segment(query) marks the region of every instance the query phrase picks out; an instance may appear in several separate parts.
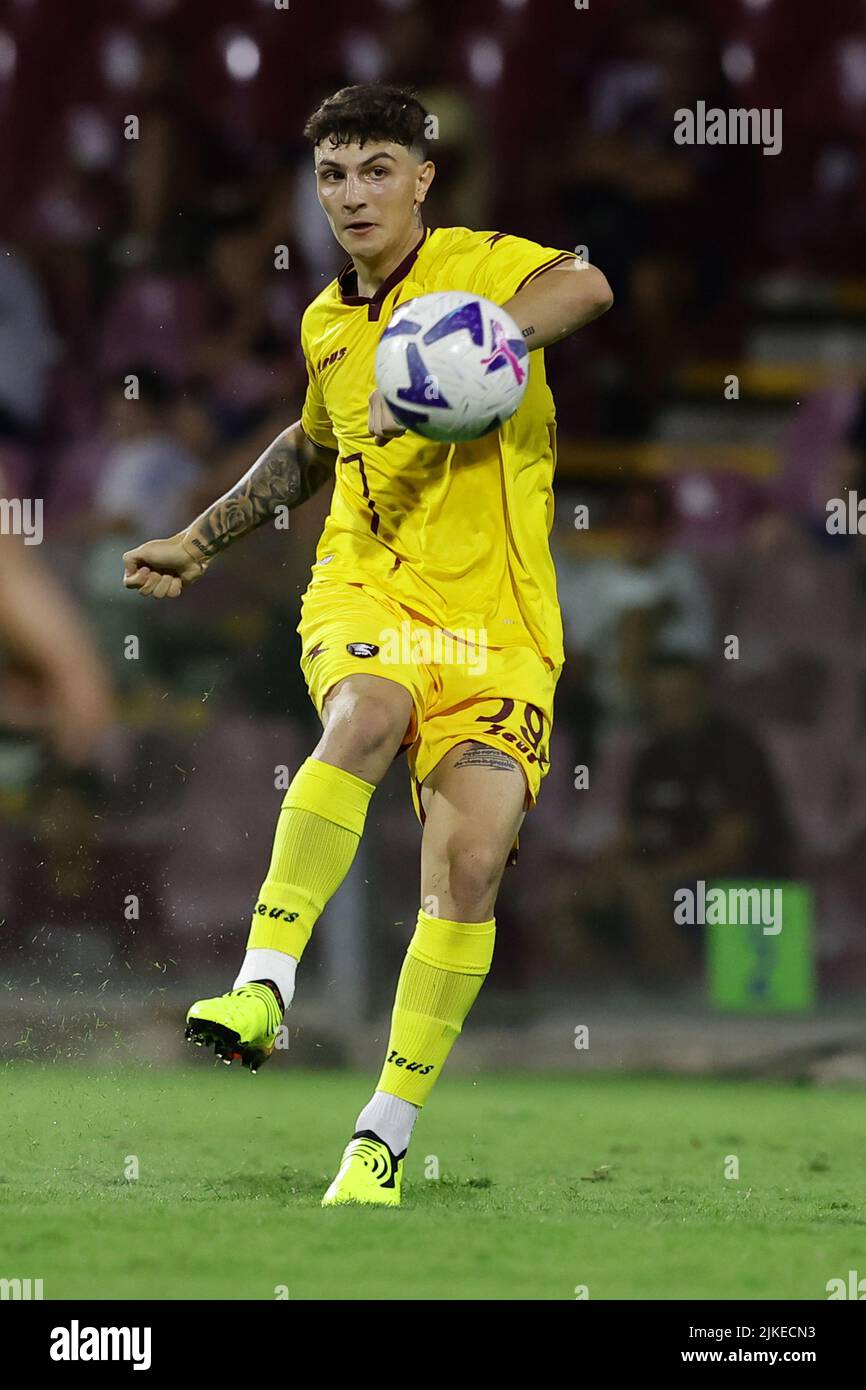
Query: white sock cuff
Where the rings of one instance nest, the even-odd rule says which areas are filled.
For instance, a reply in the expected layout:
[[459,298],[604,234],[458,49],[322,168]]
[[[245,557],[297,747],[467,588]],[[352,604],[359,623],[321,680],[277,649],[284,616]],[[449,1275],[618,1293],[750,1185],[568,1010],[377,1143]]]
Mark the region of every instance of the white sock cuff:
[[402,1098],[378,1090],[357,1117],[355,1132],[370,1130],[379,1136],[389,1147],[395,1155],[400,1155],[407,1149],[418,1112],[420,1108]]
[[288,1009],[293,997],[295,986],[295,978],[298,962],[296,958],[283,952],[268,948],[253,948],[247,950],[243,964],[232,988],[237,989],[242,985],[257,980],[272,980],[282,995],[284,1006]]

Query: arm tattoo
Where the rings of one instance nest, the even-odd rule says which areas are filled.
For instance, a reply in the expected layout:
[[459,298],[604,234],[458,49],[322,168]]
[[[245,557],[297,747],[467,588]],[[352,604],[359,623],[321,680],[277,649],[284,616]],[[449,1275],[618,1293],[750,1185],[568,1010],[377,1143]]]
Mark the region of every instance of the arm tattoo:
[[534,325],[530,325],[522,330],[522,336],[525,338],[529,338],[535,334],[536,330]]
[[210,558],[274,516],[278,507],[294,508],[306,501],[324,484],[333,469],[325,451],[314,445],[303,436],[297,442],[297,432],[288,430],[274,440],[244,477],[233,488],[198,517],[187,530],[187,540],[204,556]]
[[472,741],[467,743],[455,764],[455,768],[477,766],[504,771],[515,771],[518,767],[517,761],[508,754],[490,746],[476,741]]

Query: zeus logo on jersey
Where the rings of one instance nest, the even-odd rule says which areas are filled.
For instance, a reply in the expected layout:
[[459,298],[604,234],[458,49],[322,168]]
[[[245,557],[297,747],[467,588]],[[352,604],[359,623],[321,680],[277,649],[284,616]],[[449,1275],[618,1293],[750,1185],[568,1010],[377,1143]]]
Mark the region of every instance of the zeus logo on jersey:
[[347,644],[346,650],[355,657],[366,658],[375,656],[379,651],[379,646],[368,642],[353,642]]
[[433,1064],[422,1065],[421,1063],[408,1060],[405,1056],[399,1055],[396,1049],[392,1049],[385,1061],[392,1062],[397,1066],[404,1067],[408,1071],[416,1071],[421,1075],[427,1075],[434,1069]]

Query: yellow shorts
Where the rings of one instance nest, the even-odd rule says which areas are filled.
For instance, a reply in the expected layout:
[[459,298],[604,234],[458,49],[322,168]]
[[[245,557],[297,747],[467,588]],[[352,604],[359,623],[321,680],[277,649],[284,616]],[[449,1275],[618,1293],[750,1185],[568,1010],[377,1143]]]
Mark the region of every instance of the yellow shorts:
[[[412,697],[413,711],[401,751],[406,750],[414,808],[423,825],[420,787],[448,750],[469,739],[507,751],[522,766],[527,782],[526,810],[534,805],[548,768],[554,692],[561,668],[551,668],[527,639],[527,645],[492,649],[472,641],[472,634],[448,633],[373,586],[336,579],[315,580],[304,594],[298,631],[302,642],[301,666],[312,701],[320,717],[325,699],[334,685],[348,675],[362,673],[380,676],[404,686]],[[509,861],[516,861],[516,844]]]

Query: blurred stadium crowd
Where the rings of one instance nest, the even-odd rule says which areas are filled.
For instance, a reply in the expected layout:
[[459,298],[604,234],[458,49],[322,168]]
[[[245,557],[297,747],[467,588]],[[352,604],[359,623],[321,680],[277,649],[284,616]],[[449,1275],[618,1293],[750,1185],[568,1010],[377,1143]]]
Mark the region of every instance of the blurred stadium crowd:
[[[117,959],[160,961],[238,956],[280,803],[273,768],[305,757],[319,728],[298,668],[297,614],[328,494],[293,513],[289,533],[266,529],[224,557],[180,604],[148,604],[121,589],[121,554],[132,542],[173,533],[235,481],[276,433],[298,416],[304,384],[299,315],[344,260],[317,205],[302,120],[322,96],[347,82],[380,78],[414,84],[439,125],[429,223],[507,230],[566,248],[584,246],[614,286],[616,310],[547,355],[561,434],[555,548],[567,644],[549,776],[500,895],[500,985],[545,987],[579,978],[597,987],[665,988],[700,971],[699,946],[672,927],[671,884],[737,876],[803,880],[815,889],[820,980],[829,992],[864,984],[866,952],[861,906],[866,888],[866,551],[861,537],[827,535],[826,500],[866,487],[866,6],[858,0],[817,7],[811,0],[611,0],[580,10],[554,0],[384,0],[366,5],[257,0],[86,0],[49,10],[48,0],[6,0],[0,37],[0,496],[44,499],[44,544],[0,535],[0,955],[14,976],[31,979],[34,943],[103,930]],[[416,827],[400,763],[374,800],[367,860],[373,955],[396,965],[417,896]],[[673,111],[696,104],[782,108],[783,150],[673,144]],[[125,398],[130,373],[140,381],[140,399]],[[142,902],[139,918],[123,911],[130,893]]]

